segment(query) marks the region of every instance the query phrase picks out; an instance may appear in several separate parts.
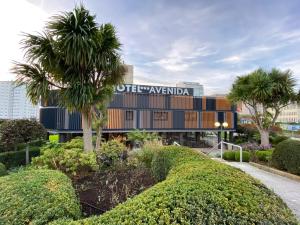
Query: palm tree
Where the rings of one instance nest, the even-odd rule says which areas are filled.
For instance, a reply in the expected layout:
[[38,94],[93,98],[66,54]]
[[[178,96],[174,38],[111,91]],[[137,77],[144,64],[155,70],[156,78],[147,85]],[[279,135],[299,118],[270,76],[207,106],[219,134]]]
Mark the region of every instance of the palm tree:
[[269,146],[269,135],[270,129],[275,123],[282,109],[292,102],[299,100],[298,96],[294,89],[296,83],[290,70],[282,71],[274,68],[270,71],[265,71],[261,69],[256,70],[246,76],[237,77],[228,96],[229,99],[234,103],[243,102],[249,110],[252,117],[253,122],[256,126],[261,136],[261,145],[265,146]]
[[58,89],[60,105],[71,111],[75,110],[81,112],[84,144],[84,149],[88,151],[93,149],[92,140],[92,110],[95,105],[100,104],[104,97],[107,87],[113,86],[122,82],[125,72],[125,68],[121,61],[119,52],[121,45],[116,35],[115,27],[110,24],[105,24],[98,26],[93,15],[82,6],[76,6],[73,11],[60,14],[53,17],[46,25],[43,32],[36,35],[26,34],[21,43],[25,52],[24,58],[27,63],[22,63],[16,62],[13,68],[13,72],[18,76],[16,81],[18,85],[27,85],[27,94],[33,103],[37,103],[40,98],[47,98],[51,90]]

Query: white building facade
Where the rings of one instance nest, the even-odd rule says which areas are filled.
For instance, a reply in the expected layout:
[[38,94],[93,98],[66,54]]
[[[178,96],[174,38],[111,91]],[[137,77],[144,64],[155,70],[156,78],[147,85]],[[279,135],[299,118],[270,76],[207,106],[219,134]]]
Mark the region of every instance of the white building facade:
[[38,119],[39,107],[38,105],[33,105],[27,97],[26,94],[26,86],[22,86],[16,87],[16,86],[13,81],[0,81],[0,119]]

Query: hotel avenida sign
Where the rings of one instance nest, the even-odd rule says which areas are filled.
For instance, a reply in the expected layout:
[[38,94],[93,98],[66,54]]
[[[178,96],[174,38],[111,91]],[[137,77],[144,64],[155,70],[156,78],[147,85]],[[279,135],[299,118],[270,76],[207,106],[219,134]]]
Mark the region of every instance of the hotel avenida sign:
[[125,84],[123,85],[119,85],[116,87],[116,91],[119,93],[124,93],[122,92],[131,93],[135,93],[150,94],[154,94],[173,95],[192,96],[193,96],[193,89],[191,88],[170,87],[160,86],[153,86],[141,85],[129,84]]

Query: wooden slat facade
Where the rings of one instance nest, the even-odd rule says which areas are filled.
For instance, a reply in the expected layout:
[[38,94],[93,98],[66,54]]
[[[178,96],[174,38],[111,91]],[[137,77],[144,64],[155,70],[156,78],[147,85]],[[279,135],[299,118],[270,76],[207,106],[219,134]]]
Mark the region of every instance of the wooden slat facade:
[[216,100],[216,110],[231,110],[231,106],[232,107],[229,101],[225,98],[223,98],[217,97]]
[[[170,111],[153,111],[153,128],[156,129],[169,129],[173,127],[173,125],[172,120],[173,122],[172,116],[172,112]],[[166,116],[161,117],[157,117],[156,114],[162,114]]]
[[144,129],[150,129],[151,127],[151,114],[152,112],[148,110],[141,110],[139,115],[139,128]]
[[216,121],[216,112],[212,112],[206,111],[208,112],[202,112],[201,115],[201,124],[202,126],[200,127],[207,129],[214,129],[215,127],[215,125],[214,125]]
[[149,95],[149,108],[160,109],[165,109],[166,107],[166,99],[165,101],[166,96],[162,95]]
[[202,97],[202,110],[205,111],[206,111],[206,97]]
[[231,112],[226,112],[225,115],[225,120],[228,124],[228,127],[229,129],[232,128],[230,129],[234,128],[234,114]]
[[193,109],[193,97],[191,96],[171,96],[170,107],[172,109]]
[[108,109],[108,116],[107,129],[124,129],[124,110],[118,109]]

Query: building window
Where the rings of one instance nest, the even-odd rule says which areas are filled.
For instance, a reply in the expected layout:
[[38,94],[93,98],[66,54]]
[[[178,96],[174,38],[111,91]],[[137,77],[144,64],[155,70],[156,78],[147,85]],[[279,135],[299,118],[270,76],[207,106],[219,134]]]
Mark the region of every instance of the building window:
[[164,121],[168,120],[168,112],[154,112],[154,120],[157,120]]
[[126,120],[128,121],[132,121],[133,119],[133,111],[126,111]]

